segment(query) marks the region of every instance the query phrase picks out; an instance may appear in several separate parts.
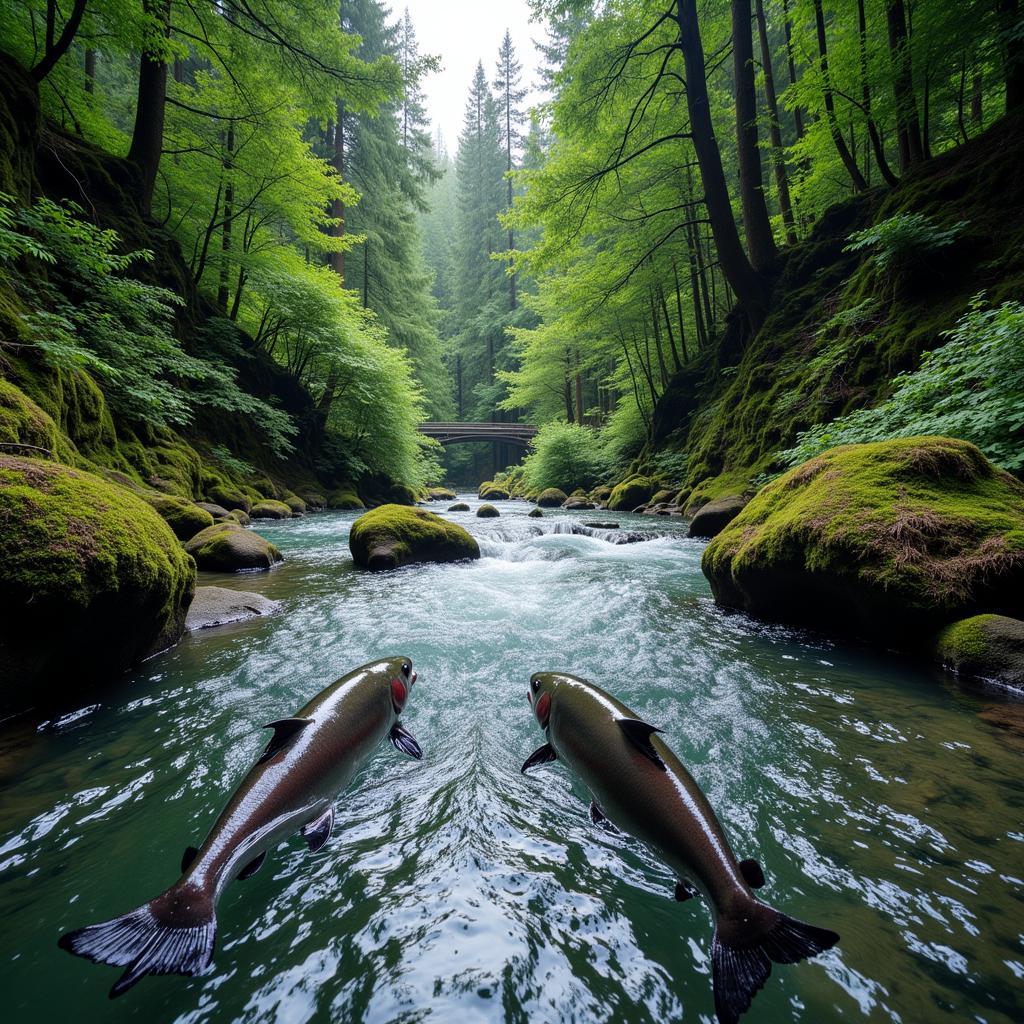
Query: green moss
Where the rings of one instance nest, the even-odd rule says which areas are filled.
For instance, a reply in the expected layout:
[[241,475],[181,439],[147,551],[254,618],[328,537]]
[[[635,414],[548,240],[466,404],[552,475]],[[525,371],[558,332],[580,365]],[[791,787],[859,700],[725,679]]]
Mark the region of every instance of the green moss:
[[181,540],[186,541],[205,528],[213,525],[214,519],[211,513],[201,508],[193,502],[171,496],[160,494],[146,494],[143,499],[168,523],[175,535]]
[[892,635],[902,642],[949,619],[982,610],[1024,607],[1024,484],[991,465],[974,445],[946,438],[922,437],[835,448],[800,466],[765,487],[706,549],[702,565],[719,602],[765,616],[820,624],[837,631]]
[[228,483],[219,483],[206,488],[206,496],[211,502],[221,505],[230,510],[238,509],[246,513],[250,510],[252,503],[246,494],[240,489]]
[[963,662],[979,660],[984,657],[989,647],[989,643],[985,628],[985,624],[997,618],[995,614],[982,614],[958,621],[948,626],[939,633],[937,646],[942,662],[955,665]]
[[614,487],[609,497],[607,506],[610,511],[630,511],[639,506],[646,503],[659,487],[658,483],[654,478],[643,476],[636,476],[623,481]]
[[356,492],[354,484],[343,484],[328,495],[327,502],[327,507],[331,509],[344,510],[353,510],[365,508],[365,504]]
[[293,511],[288,503],[267,499],[254,504],[248,513],[252,519],[286,519],[291,517]]
[[199,568],[204,570],[229,572],[256,569],[268,569],[284,559],[279,550],[264,538],[232,522],[225,521],[206,528],[188,541],[184,548],[195,560]]
[[429,500],[454,500],[457,496],[456,492],[444,487],[430,487],[428,490]]
[[354,561],[359,566],[372,569],[392,568],[411,562],[438,561],[443,562],[478,558],[480,552],[476,540],[463,528],[423,509],[387,504],[366,513],[354,522],[350,531],[349,544]]
[[228,518],[242,526],[248,526],[251,522],[250,516],[242,509],[233,509],[229,511]]
[[935,659],[945,668],[958,674],[993,680],[1018,689],[1024,688],[1024,621],[997,614],[982,614],[953,623],[938,634],[934,648]]
[[388,503],[409,506],[416,505],[420,497],[416,490],[407,484],[401,483],[392,483],[387,490]]
[[607,502],[610,498],[613,490],[610,486],[602,485],[593,489],[590,493],[590,499],[599,502]]
[[4,540],[4,557],[0,562],[0,677],[23,686],[34,678],[54,679],[63,672],[68,676],[59,684],[73,691],[79,680],[89,676],[119,671],[155,648],[178,639],[195,583],[195,568],[164,520],[138,496],[96,476],[52,462],[0,455],[0,535]]
[[476,516],[480,518],[491,518],[500,517],[500,512],[493,504],[485,503],[477,507]]
[[[26,445],[44,449],[51,457],[58,458],[59,440],[57,426],[49,415],[18,388],[6,381],[0,380],[0,442],[5,446]],[[23,451],[19,454],[30,455],[29,451]]]
[[562,505],[567,500],[567,495],[561,490],[557,488],[547,488],[539,493],[536,499],[538,506],[543,507],[557,507]]
[[649,503],[653,505],[673,502],[677,492],[673,487],[672,489],[664,489],[658,490],[651,498]]
[[510,500],[510,493],[507,488],[491,481],[490,483],[482,484],[478,492],[478,497],[486,501],[506,500]]
[[682,489],[676,499],[677,503],[683,505],[686,512],[691,514],[707,503],[723,498],[752,493],[755,489],[751,482],[753,474],[751,470],[738,469],[704,479],[692,487]]

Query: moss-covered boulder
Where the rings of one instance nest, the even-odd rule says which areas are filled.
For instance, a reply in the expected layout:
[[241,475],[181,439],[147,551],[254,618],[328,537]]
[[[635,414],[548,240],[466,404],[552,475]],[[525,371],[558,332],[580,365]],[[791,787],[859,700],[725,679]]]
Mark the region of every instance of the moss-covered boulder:
[[199,569],[210,571],[230,572],[268,569],[283,560],[283,556],[275,546],[259,535],[232,522],[226,521],[206,528],[185,544],[185,550],[194,558]]
[[386,491],[387,503],[408,506],[415,506],[419,500],[419,495],[413,487],[407,484],[398,482],[392,482]]
[[996,681],[1009,686],[1024,689],[1024,620],[993,614],[981,614],[954,623],[942,630],[936,641],[935,654],[940,664],[956,674]]
[[447,512],[466,512],[470,511],[470,506],[466,503],[462,502],[458,502],[449,506]]
[[307,510],[321,510],[327,508],[327,497],[319,491],[308,488],[299,490],[298,495],[304,502]]
[[993,466],[973,444],[941,437],[917,437],[835,448],[805,463],[765,487],[705,550],[702,565],[718,603],[760,616],[878,638],[905,646],[922,640],[949,621],[987,610],[1016,615],[1024,611],[1024,484]]
[[718,535],[744,508],[748,499],[742,496],[734,495],[709,502],[700,507],[694,515],[689,527],[688,536],[694,538],[710,539]]
[[567,500],[567,495],[561,490],[557,488],[547,488],[538,495],[536,501],[537,505],[541,507],[561,507]]
[[482,518],[492,518],[501,516],[499,511],[493,504],[485,503],[477,507],[476,516]]
[[95,476],[54,462],[0,455],[0,534],[3,556],[0,560],[0,704],[9,707],[33,705],[64,697],[80,698],[85,685],[112,677],[148,655],[175,642],[182,633],[187,608],[195,587],[195,568],[166,523],[141,497]]
[[231,517],[232,513],[227,509],[215,503],[207,502],[196,502],[197,506],[210,514],[214,522],[226,519]]
[[286,492],[282,497],[281,501],[287,506],[293,515],[304,515],[307,510],[307,504],[301,497],[291,492]]
[[450,489],[443,487],[430,487],[427,492],[428,494],[428,500],[433,501],[442,501],[440,500],[454,501],[457,496],[456,492]]
[[533,518],[540,518],[544,516],[543,512],[540,507],[536,507],[528,513],[528,517]]
[[364,514],[353,523],[349,537],[349,547],[356,565],[373,570],[389,569],[413,562],[448,562],[479,558],[480,552],[476,540],[464,529],[424,509],[388,503]]
[[152,493],[144,495],[144,499],[168,524],[176,536],[183,541],[187,541],[197,533],[214,524],[214,518],[210,512],[202,508],[196,503],[169,495]]
[[43,457],[59,457],[59,433],[56,423],[47,413],[18,388],[6,381],[0,379],[0,441],[6,450],[11,446],[26,445],[26,450],[7,453],[35,457],[30,449],[38,448],[44,450],[37,454]]
[[251,522],[251,519],[247,512],[241,509],[233,509],[228,514],[227,519],[236,523],[242,526],[249,526]]
[[655,492],[649,500],[650,504],[654,505],[663,504],[674,504],[677,492],[678,493],[676,489],[666,489],[662,488]]
[[229,510],[240,509],[246,513],[250,511],[252,503],[248,496],[239,488],[227,483],[215,483],[207,488],[206,495],[211,502],[222,506]]
[[613,489],[605,485],[601,485],[593,489],[590,493],[591,500],[600,503],[606,503],[610,498]]
[[658,482],[650,477],[636,476],[623,481],[614,487],[607,501],[608,509],[614,511],[631,511],[648,501],[658,488]]
[[483,500],[490,501],[502,501],[510,499],[510,492],[503,486],[493,482],[481,486],[477,495]]
[[561,506],[563,509],[580,511],[585,510],[593,510],[597,505],[584,497],[575,496],[577,497],[570,496]]
[[262,519],[277,520],[290,518],[294,512],[287,503],[271,499],[265,499],[252,506],[249,512],[251,519]]
[[327,498],[327,508],[335,510],[355,510],[365,508],[365,504],[356,492],[354,486],[350,484],[343,484],[330,493]]

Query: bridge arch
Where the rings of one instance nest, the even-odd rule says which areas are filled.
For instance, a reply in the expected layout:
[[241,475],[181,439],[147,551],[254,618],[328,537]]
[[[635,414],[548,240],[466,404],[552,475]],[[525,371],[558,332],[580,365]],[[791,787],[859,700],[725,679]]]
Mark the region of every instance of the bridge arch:
[[426,436],[434,438],[443,446],[460,443],[473,442],[500,443],[516,445],[525,449],[536,434],[538,429],[531,424],[476,422],[426,422],[419,425],[419,432]]

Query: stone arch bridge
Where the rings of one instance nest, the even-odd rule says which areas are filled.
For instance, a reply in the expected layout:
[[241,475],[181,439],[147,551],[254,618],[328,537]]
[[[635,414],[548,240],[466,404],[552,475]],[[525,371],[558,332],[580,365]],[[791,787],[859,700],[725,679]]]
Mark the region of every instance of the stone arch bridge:
[[516,423],[466,422],[426,422],[419,425],[419,432],[435,439],[443,446],[459,443],[472,442],[493,442],[517,445],[526,448],[538,431],[534,425]]

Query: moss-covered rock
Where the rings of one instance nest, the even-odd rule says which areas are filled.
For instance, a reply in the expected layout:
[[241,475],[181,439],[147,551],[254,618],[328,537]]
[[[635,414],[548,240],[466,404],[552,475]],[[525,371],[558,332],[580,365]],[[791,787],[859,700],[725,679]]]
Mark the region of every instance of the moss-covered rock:
[[210,514],[212,518],[215,522],[231,517],[231,512],[227,509],[217,504],[208,502],[196,502],[197,506]]
[[662,488],[655,492],[649,500],[649,503],[653,505],[664,504],[674,504],[677,492],[678,493],[676,489],[666,489]]
[[408,506],[413,506],[417,504],[419,496],[416,490],[408,484],[395,482],[397,483],[391,483],[386,492],[387,503]]
[[510,493],[506,488],[499,484],[492,482],[481,486],[477,495],[482,499],[488,501],[502,501],[510,499]]
[[482,518],[492,518],[500,516],[500,512],[495,506],[488,503],[484,503],[477,508],[476,516]]
[[470,511],[470,506],[466,503],[462,502],[458,502],[448,507],[447,512],[466,512]]
[[302,515],[306,513],[307,509],[307,504],[301,497],[291,492],[285,492],[281,500],[290,510],[293,515]]
[[239,488],[227,483],[217,483],[207,488],[206,495],[211,502],[222,506],[230,510],[239,509],[246,513],[250,511],[252,503],[246,494]]
[[307,510],[321,510],[327,508],[327,497],[319,491],[309,488],[302,488],[297,494],[305,503]]
[[547,488],[538,495],[536,501],[537,505],[541,507],[561,507],[567,500],[567,495],[561,490],[557,488]]
[[49,461],[0,455],[0,536],[3,550],[0,573],[0,702],[9,707],[39,704],[51,698],[80,697],[86,685],[118,673],[144,657],[175,642],[183,630],[185,613],[195,587],[195,568],[164,520],[137,495],[90,474]]
[[232,522],[225,521],[206,528],[185,544],[185,549],[195,560],[201,570],[227,572],[268,569],[283,560],[283,556],[275,546],[259,535]]
[[533,518],[540,518],[544,516],[544,514],[540,507],[536,507],[528,513],[528,517]]
[[748,502],[744,496],[734,495],[709,502],[700,507],[694,515],[689,527],[688,536],[692,538],[710,539],[718,535],[743,509]]
[[957,674],[996,681],[1017,688],[1024,688],[1024,620],[993,614],[982,614],[953,623],[940,632],[935,645],[935,655],[940,664]]
[[239,525],[243,526],[249,526],[251,523],[251,519],[247,512],[241,509],[233,509],[228,514],[227,519],[233,521]]
[[562,508],[568,510],[575,510],[579,511],[595,509],[596,505],[584,497],[574,497],[570,496],[562,505]]
[[991,465],[974,445],[946,438],[916,437],[831,449],[767,485],[704,551],[703,568],[718,602],[760,616],[886,639],[899,644],[913,644],[949,621],[983,611],[1024,612],[1024,484]]
[[621,482],[613,488],[607,502],[607,507],[613,511],[631,511],[648,501],[658,488],[658,482],[652,478],[643,476],[635,476]]
[[338,510],[352,510],[365,508],[365,504],[356,492],[354,485],[344,484],[337,488],[328,495],[327,502],[327,508]]
[[277,520],[290,518],[293,513],[291,508],[287,503],[271,499],[265,499],[251,506],[249,514],[252,519],[264,519]]
[[450,501],[454,501],[457,496],[456,492],[444,487],[431,487],[427,489],[428,496],[428,500],[433,501],[440,501],[445,500]]
[[593,489],[590,493],[591,500],[600,503],[605,503],[610,499],[613,489],[605,485],[601,485]]
[[[0,442],[4,447],[0,451],[15,446],[28,446],[25,450],[8,451],[7,454],[19,454],[30,457],[59,458],[59,431],[52,417],[13,384],[0,379]],[[34,447],[45,450],[33,454]]]
[[423,509],[388,503],[366,513],[353,522],[349,537],[349,547],[356,565],[373,570],[388,569],[415,562],[448,562],[478,558],[480,553],[476,540],[463,528]]
[[168,523],[175,535],[182,541],[186,541],[205,528],[213,525],[214,521],[212,514],[194,502],[168,495],[158,494],[146,494],[143,499]]

